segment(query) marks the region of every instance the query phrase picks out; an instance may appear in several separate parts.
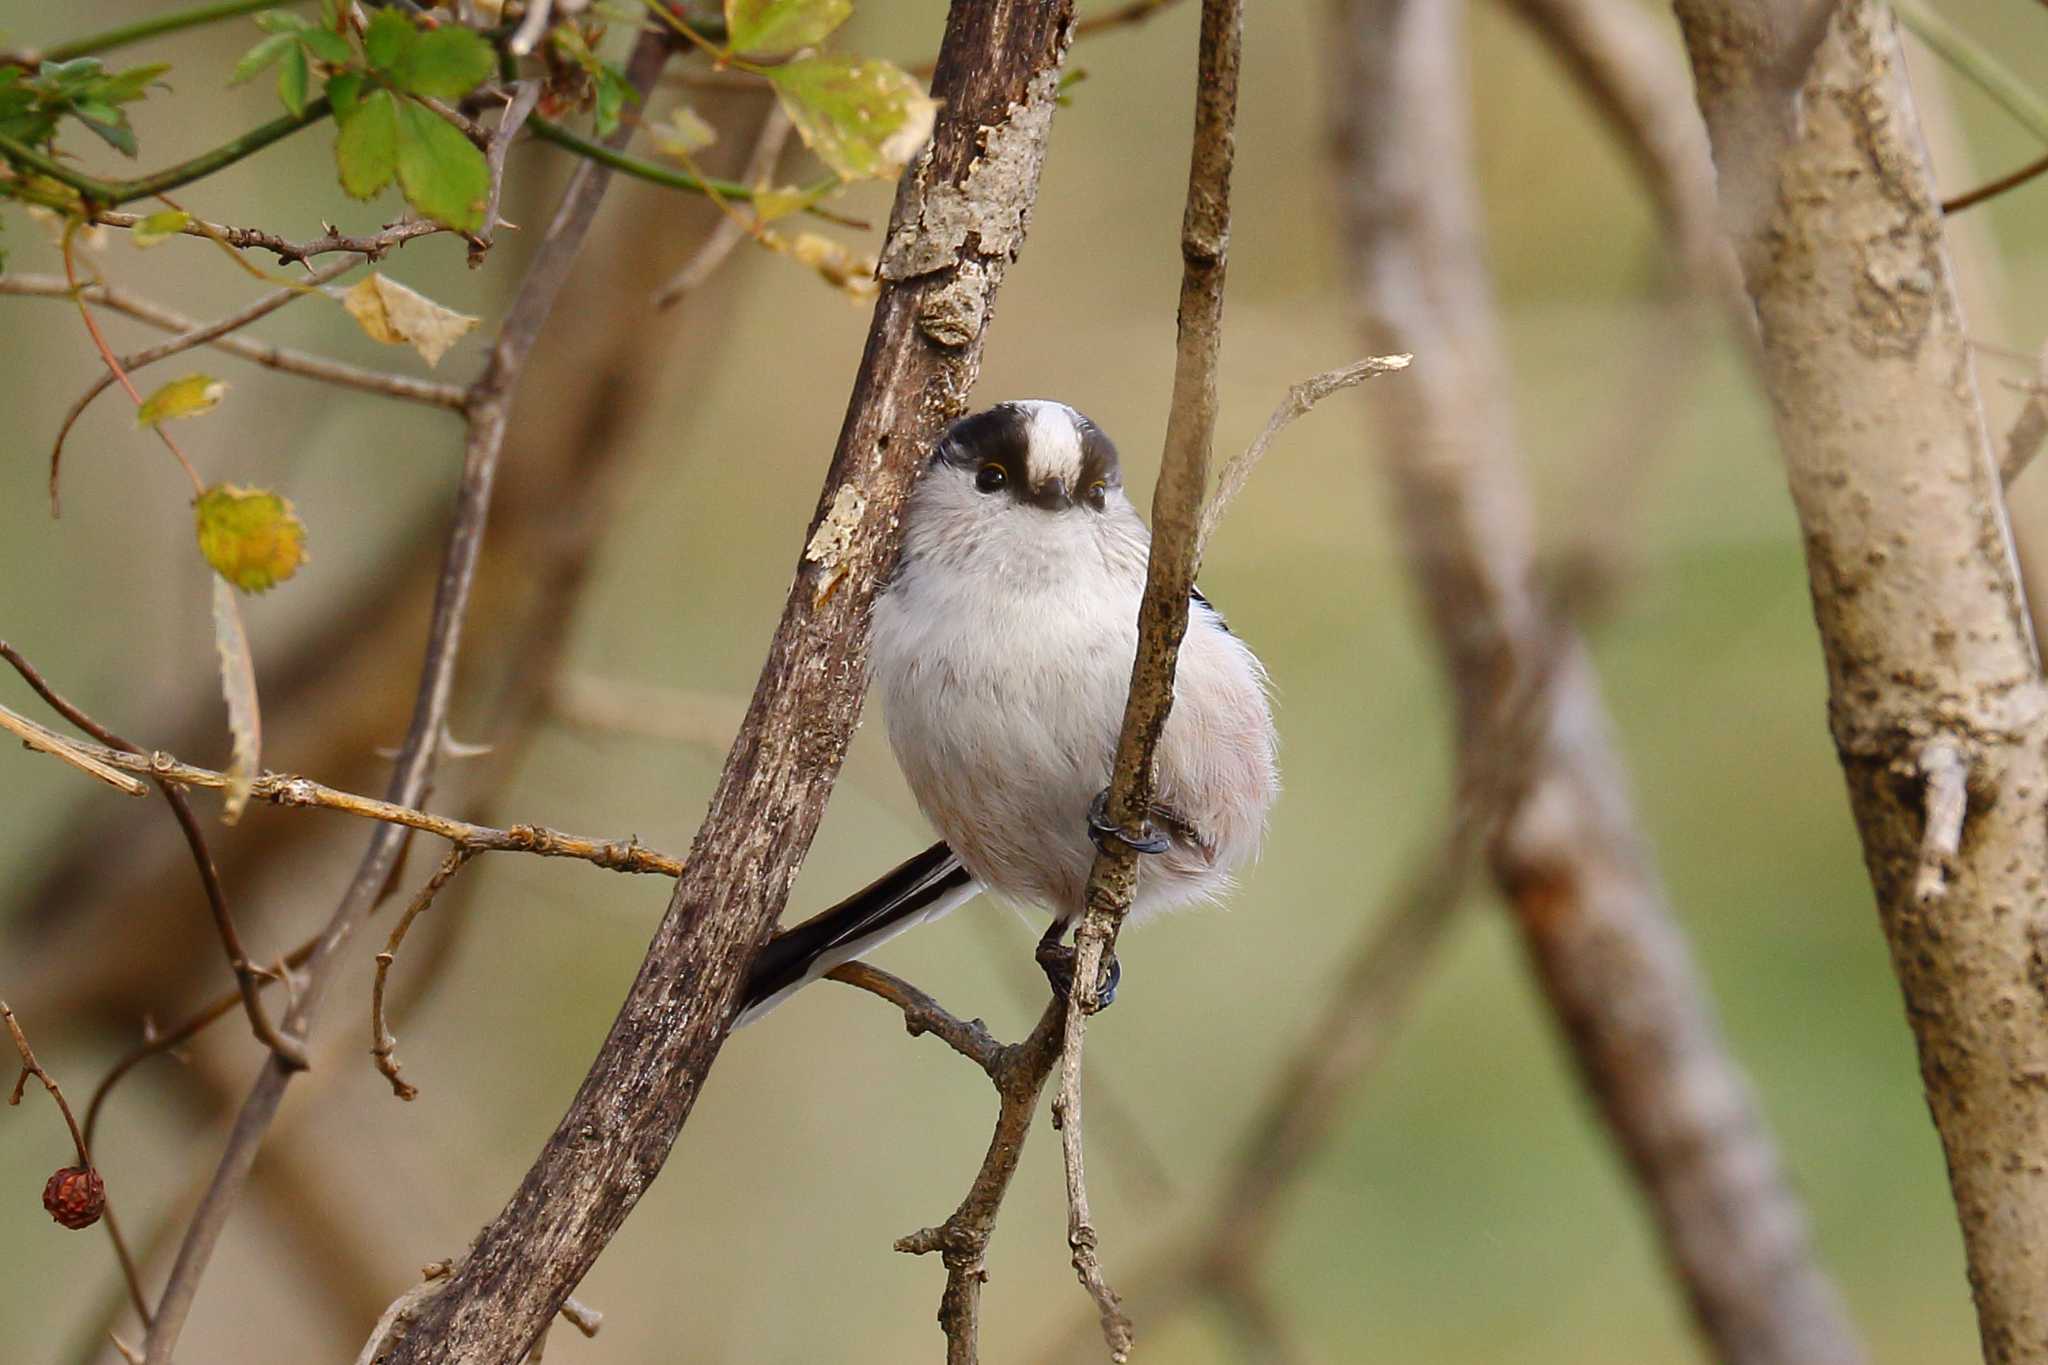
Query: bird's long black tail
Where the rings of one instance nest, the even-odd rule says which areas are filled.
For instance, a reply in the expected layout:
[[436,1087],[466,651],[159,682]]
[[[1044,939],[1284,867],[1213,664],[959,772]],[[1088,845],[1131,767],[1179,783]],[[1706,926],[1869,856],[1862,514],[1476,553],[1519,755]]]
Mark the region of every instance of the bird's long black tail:
[[943,840],[831,908],[776,935],[759,951],[751,970],[737,1027],[753,1022],[800,987],[916,925],[946,914],[982,889]]

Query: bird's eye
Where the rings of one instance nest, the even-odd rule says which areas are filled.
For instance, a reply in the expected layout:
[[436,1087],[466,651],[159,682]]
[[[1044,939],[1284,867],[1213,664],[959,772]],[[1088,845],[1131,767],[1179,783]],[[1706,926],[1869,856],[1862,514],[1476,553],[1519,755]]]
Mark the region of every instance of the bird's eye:
[[1007,482],[1006,472],[999,463],[986,463],[979,468],[976,478],[976,487],[984,493],[992,493],[1004,488]]
[[1087,504],[1093,509],[1099,511],[1103,510],[1106,506],[1107,485],[1105,481],[1098,480],[1088,485],[1084,495]]

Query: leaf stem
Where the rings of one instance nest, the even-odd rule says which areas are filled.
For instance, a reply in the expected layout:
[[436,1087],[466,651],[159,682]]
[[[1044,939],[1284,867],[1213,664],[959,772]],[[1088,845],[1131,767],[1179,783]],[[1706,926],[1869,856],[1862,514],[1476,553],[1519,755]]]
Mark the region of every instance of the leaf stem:
[[216,3],[199,6],[189,10],[160,15],[58,44],[34,55],[46,60],[61,61],[114,49],[168,33],[218,22],[265,9],[286,6],[303,0],[220,0]]
[[[553,121],[534,114],[526,125],[541,139],[630,176],[674,189],[752,203],[756,196],[754,188],[737,182],[670,169],[623,153],[586,138]],[[863,227],[868,225],[810,203],[804,211],[820,218],[850,226]],[[826,177],[800,190],[805,197],[826,192],[840,183],[836,177]]]
[[111,207],[160,194],[212,174],[327,116],[332,108],[324,96],[309,102],[299,114],[285,114],[200,155],[143,177],[114,181],[103,180],[77,172],[52,156],[0,134],[0,158],[67,185],[94,207]]

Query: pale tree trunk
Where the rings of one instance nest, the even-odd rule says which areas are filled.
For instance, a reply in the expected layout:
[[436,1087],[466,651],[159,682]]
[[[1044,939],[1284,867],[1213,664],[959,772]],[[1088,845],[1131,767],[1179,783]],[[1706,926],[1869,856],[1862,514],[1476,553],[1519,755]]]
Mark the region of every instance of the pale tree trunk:
[[2048,910],[2041,879],[2048,860],[2042,679],[1934,192],[1892,19],[1882,6],[1679,0],[1678,7],[1719,169],[1723,207],[1759,320],[1766,379],[1805,545],[1830,687],[1830,718],[1957,1203],[1987,1361],[2048,1362]]
[[[1534,972],[1566,1036],[1581,1075],[1657,1222],[1665,1254],[1717,1359],[1749,1365],[1845,1365],[1863,1358],[1833,1288],[1812,1258],[1804,1218],[1743,1075],[1729,1053],[1636,821],[1595,674],[1578,635],[1555,617],[1536,584],[1535,538],[1483,248],[1469,137],[1461,6],[1448,0],[1342,0],[1332,41],[1340,211],[1355,308],[1368,351],[1413,351],[1414,367],[1375,396],[1406,554],[1455,693],[1462,787],[1508,784],[1519,791],[1486,849],[1490,871],[1520,929]],[[1502,777],[1518,749],[1526,770]],[[1686,257],[1710,254],[1687,242]]]

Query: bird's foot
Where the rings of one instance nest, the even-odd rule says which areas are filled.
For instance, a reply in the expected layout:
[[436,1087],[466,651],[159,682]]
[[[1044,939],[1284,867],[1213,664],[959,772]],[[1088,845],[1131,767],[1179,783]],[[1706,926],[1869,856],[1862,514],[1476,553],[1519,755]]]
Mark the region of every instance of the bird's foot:
[[[1070,999],[1077,949],[1060,941],[1064,925],[1056,923],[1038,945],[1035,956],[1054,993],[1063,1000]],[[1095,1006],[1098,1011],[1109,1007],[1114,1001],[1121,974],[1120,962],[1112,952],[1102,961]]]
[[1107,818],[1108,787],[1104,787],[1095,797],[1090,806],[1087,819],[1090,838],[1102,853],[1113,853],[1112,841],[1140,854],[1162,854],[1172,846],[1170,838],[1152,828],[1148,822],[1134,831],[1123,828]]

